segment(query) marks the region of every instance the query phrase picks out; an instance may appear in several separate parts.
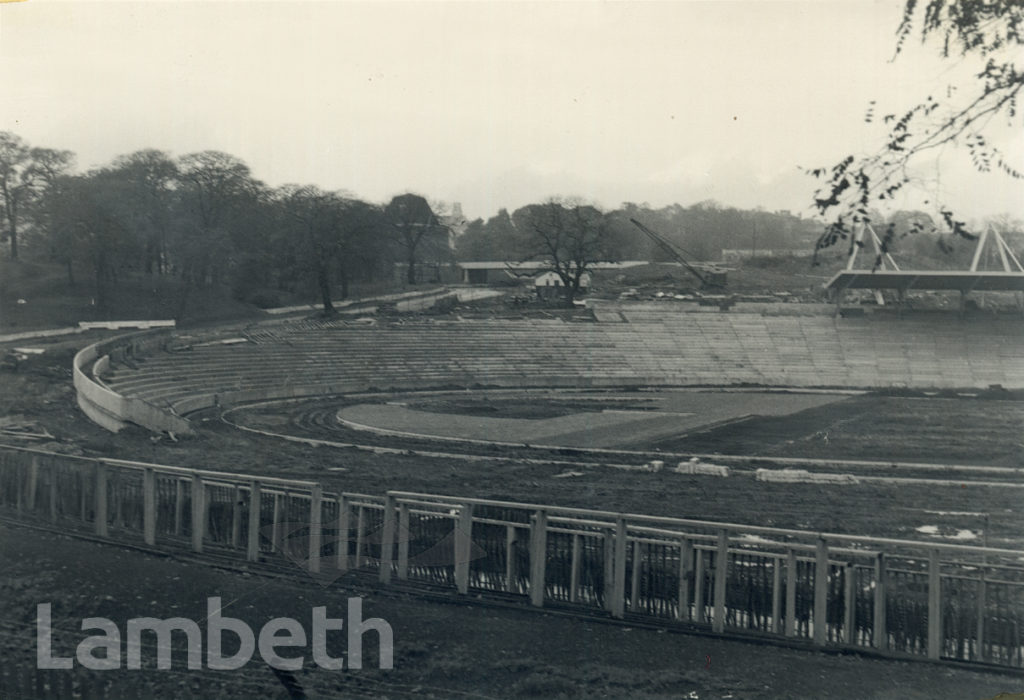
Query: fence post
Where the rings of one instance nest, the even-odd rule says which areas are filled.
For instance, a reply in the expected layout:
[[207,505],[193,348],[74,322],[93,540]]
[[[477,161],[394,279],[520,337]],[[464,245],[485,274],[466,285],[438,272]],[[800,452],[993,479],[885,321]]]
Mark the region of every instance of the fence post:
[[547,537],[547,512],[541,509],[536,511],[531,523],[530,544],[530,594],[531,604],[536,607],[543,607],[545,588]]
[[[396,498],[389,492],[385,497],[380,547],[380,561],[378,574],[379,582],[383,584],[390,583],[392,573],[393,549],[396,527]],[[458,544],[454,548],[457,556]]]
[[928,612],[928,657],[932,659],[940,659],[942,652],[942,616],[941,593],[941,575],[939,553],[937,549],[932,549],[929,554]]
[[569,598],[571,603],[577,602],[578,593],[581,557],[581,546],[582,538],[579,533],[573,534],[571,559],[570,578],[570,585]]
[[247,560],[253,562],[259,561],[259,545],[261,514],[261,483],[257,480],[250,481],[250,498],[248,520],[247,547]]
[[813,641],[815,645],[822,646],[828,642],[828,628],[827,619],[829,559],[827,542],[824,537],[819,537],[816,546],[814,589],[813,627]]
[[983,661],[987,661],[988,654],[986,653],[984,643],[984,636],[986,605],[986,575],[983,567],[979,575],[977,602],[977,619],[976,642],[977,651],[976,658],[980,658]]
[[685,536],[681,538],[680,549],[680,555],[678,571],[678,606],[676,620],[688,620],[690,617],[689,600],[691,567],[693,552],[693,546],[691,540]]
[[410,531],[410,509],[408,503],[402,502],[399,507],[399,517],[397,537],[398,541],[398,554],[397,577],[400,580],[408,580],[408,566]]
[[875,590],[874,603],[873,626],[874,648],[882,650],[888,649],[888,642],[886,604],[887,600],[886,591],[886,582],[887,576],[886,569],[885,554],[881,552],[876,554],[875,567]]
[[728,532],[724,529],[719,531],[717,547],[714,585],[714,608],[713,631],[720,634],[724,631],[726,604],[728,568]]
[[56,523],[58,519],[58,489],[57,485],[58,479],[58,465],[52,460],[48,460],[49,468],[49,489],[50,511],[50,518],[51,522]]
[[175,535],[181,535],[183,518],[184,488],[184,483],[180,477],[175,477],[175,505],[174,528]]
[[29,511],[34,511],[36,506],[37,489],[39,466],[39,459],[38,455],[32,455],[29,466],[26,500]]
[[310,499],[308,558],[308,571],[313,574],[320,573],[321,569],[322,529],[322,500],[323,490],[321,485],[318,483],[311,486]]
[[694,621],[698,623],[702,623],[706,622],[705,590],[705,570],[704,572],[705,551],[700,548],[695,548],[696,553],[695,562],[694,605],[695,612]]
[[336,553],[336,566],[339,572],[343,573],[349,570],[349,548],[350,526],[351,507],[348,498],[343,495],[339,495],[338,500],[338,543]]
[[518,531],[516,527],[512,525],[506,525],[506,535],[505,552],[506,556],[505,587],[506,592],[518,592],[518,564],[517,549],[516,545],[518,537]]
[[231,546],[233,549],[239,547],[241,531],[241,515],[242,505],[241,486],[237,484],[233,487],[232,515],[231,536]]
[[627,570],[626,565],[626,560],[628,533],[626,522],[624,518],[620,517],[616,519],[614,565],[614,570],[611,613],[613,617],[623,618],[625,610],[625,583]]
[[151,467],[145,467],[143,475],[143,520],[144,542],[151,546],[155,545],[156,529],[156,478],[154,469]]
[[273,493],[273,508],[271,532],[271,547],[273,552],[277,553],[281,553],[282,547],[282,502],[280,493]]
[[797,565],[796,553],[794,549],[788,549],[786,563],[786,589],[785,612],[785,636],[796,636],[798,631],[798,621],[796,611]]
[[463,595],[468,593],[471,554],[472,554],[472,542],[473,508],[472,504],[461,504],[458,509],[458,516],[455,522],[454,543],[454,575],[457,591]]
[[191,481],[191,517],[192,527],[191,538],[193,551],[199,553],[203,552],[203,542],[205,538],[206,523],[205,512],[205,487],[199,474],[193,474]]
[[611,529],[605,529],[603,536],[603,574],[604,590],[603,590],[605,610],[611,613],[614,611],[614,587],[615,567],[614,563],[615,549],[615,532]]
[[95,463],[95,530],[95,534],[100,537],[108,537],[107,505],[107,468],[104,462],[100,461]]
[[14,462],[13,478],[14,484],[13,488],[15,497],[15,506],[18,513],[22,512],[24,508],[25,493],[26,489],[25,482],[23,475],[24,470],[20,460],[15,457]]
[[363,551],[365,547],[366,509],[361,505],[357,505],[356,532],[355,552],[353,562],[353,566],[357,569],[362,566]]
[[777,634],[782,634],[781,613],[782,609],[781,605],[782,601],[782,561],[780,556],[773,559],[772,580],[772,619],[771,632]]

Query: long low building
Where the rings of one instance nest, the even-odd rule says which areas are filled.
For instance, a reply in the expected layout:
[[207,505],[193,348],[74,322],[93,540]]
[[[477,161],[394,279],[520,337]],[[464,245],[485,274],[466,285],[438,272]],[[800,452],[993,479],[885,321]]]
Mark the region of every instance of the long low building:
[[[484,261],[480,262],[462,262],[456,263],[462,273],[462,284],[492,284],[520,278],[531,278],[544,272],[551,268],[551,263],[544,261],[524,261],[520,262],[498,261]],[[635,260],[616,262],[595,262],[586,267],[591,270],[614,270],[647,265],[647,261]]]
[[834,291],[844,291],[850,289],[866,289],[893,290],[906,292],[915,289],[942,291],[959,291],[966,294],[975,291],[997,291],[1020,292],[1024,291],[1024,273],[1018,272],[995,271],[867,270],[861,269],[838,272],[827,284],[827,288]]

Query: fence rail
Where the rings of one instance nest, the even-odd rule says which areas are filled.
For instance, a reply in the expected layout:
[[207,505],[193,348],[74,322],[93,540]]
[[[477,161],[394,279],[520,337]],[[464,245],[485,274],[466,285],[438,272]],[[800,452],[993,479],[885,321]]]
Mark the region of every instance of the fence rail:
[[532,607],[556,607],[662,624],[704,627],[716,632],[802,640],[816,646],[836,645],[932,658],[1024,668],[1024,551],[846,535],[397,491],[379,495],[327,492],[316,482],[200,470],[119,460],[73,457],[19,448],[0,447],[0,513],[27,521],[44,522],[118,541],[223,554],[252,562],[289,562],[327,582],[356,569],[373,570],[381,581],[519,600]]

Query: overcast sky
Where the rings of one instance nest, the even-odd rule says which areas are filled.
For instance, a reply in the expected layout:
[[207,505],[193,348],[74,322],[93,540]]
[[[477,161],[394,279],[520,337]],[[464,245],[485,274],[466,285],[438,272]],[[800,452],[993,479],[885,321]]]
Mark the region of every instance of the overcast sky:
[[[709,198],[734,206],[788,209],[808,215],[814,183],[797,168],[828,165],[878,144],[878,127],[863,123],[868,102],[878,100],[878,114],[906,109],[915,97],[943,93],[965,75],[966,67],[940,61],[915,43],[910,53],[891,62],[901,2],[855,2],[500,3],[196,2],[142,3],[29,1],[0,5],[0,130],[14,131],[34,145],[71,149],[83,170],[141,148],[159,148],[178,155],[210,148],[242,158],[267,184],[313,183],[379,202],[408,189],[438,200],[461,202],[468,217],[487,216],[553,195],[575,195],[611,207],[626,201],[687,205]],[[1024,211],[1020,182],[973,172],[966,153],[948,148],[920,169],[930,193],[974,216]],[[1020,135],[1003,149],[1019,157],[1024,147]]]

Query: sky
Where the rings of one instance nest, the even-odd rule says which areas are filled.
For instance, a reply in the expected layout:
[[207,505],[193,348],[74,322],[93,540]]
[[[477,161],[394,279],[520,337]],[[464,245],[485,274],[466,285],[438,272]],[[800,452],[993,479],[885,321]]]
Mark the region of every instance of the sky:
[[[846,155],[870,151],[879,145],[879,124],[865,124],[864,113],[874,99],[877,113],[900,112],[925,95],[942,93],[971,78],[968,66],[938,59],[934,48],[914,44],[892,62],[902,3],[888,0],[660,2],[105,2],[30,0],[0,4],[0,130],[13,131],[34,145],[74,150],[80,170],[104,165],[119,155],[150,147],[180,155],[212,148],[238,156],[267,184],[310,183],[380,203],[408,190],[438,201],[460,203],[467,218],[484,217],[553,196],[575,196],[611,208],[628,201],[659,206],[713,199],[730,206],[786,209],[809,217],[815,182],[800,169],[831,165]],[[975,218],[1004,212],[1024,216],[1021,182],[973,171],[966,151],[948,147],[918,168],[925,189],[896,205],[933,207],[941,201]],[[1024,144],[1018,132],[1003,147],[1019,164]]]

